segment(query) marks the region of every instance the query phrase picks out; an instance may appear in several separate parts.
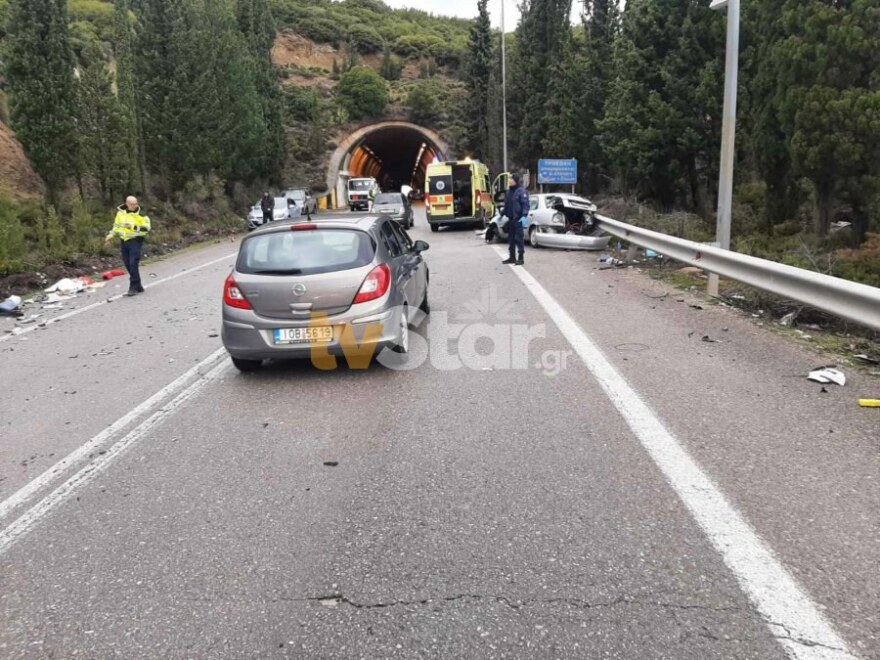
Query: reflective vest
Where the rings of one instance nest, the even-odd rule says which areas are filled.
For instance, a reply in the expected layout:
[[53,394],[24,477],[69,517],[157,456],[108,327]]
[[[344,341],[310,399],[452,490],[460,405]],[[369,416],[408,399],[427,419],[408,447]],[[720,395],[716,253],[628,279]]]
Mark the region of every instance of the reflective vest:
[[113,229],[108,233],[108,238],[115,236],[119,237],[123,241],[127,241],[137,237],[142,237],[147,235],[151,229],[151,222],[148,216],[142,214],[139,206],[136,211],[129,211],[125,205],[121,205],[118,209],[115,219]]

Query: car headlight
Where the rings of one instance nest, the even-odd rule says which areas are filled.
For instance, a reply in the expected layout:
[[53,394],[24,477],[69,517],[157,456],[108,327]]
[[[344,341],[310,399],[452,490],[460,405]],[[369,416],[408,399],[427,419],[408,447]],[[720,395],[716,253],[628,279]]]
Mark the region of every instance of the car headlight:
[[551,219],[551,223],[554,224],[565,225],[565,218],[563,214],[558,212],[553,215]]

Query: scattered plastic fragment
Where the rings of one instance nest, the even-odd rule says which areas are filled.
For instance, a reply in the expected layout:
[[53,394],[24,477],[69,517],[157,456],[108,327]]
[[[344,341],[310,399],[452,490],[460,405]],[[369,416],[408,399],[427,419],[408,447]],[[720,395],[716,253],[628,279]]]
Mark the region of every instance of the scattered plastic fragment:
[[868,364],[876,365],[880,365],[880,358],[871,357],[865,354],[854,355],[854,358],[859,360]]
[[798,316],[798,311],[792,311],[781,318],[780,324],[784,326],[790,326]]
[[120,269],[116,269],[112,270],[106,271],[101,276],[103,280],[108,280],[125,275],[125,271]]
[[12,295],[1,303],[0,304],[0,315],[13,316],[19,316],[23,313],[19,310],[22,304],[22,299],[18,296]]
[[859,404],[861,407],[880,408],[880,399],[860,399]]
[[831,367],[824,367],[811,371],[808,376],[808,380],[822,384],[834,383],[844,387],[846,381],[846,376],[842,372],[835,368]]

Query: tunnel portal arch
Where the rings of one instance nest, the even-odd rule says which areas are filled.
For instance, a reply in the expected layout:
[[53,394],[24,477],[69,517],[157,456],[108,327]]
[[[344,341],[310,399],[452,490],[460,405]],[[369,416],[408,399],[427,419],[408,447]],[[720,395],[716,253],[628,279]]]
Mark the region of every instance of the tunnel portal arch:
[[327,173],[327,189],[335,192],[336,207],[345,207],[347,198],[346,185],[349,177],[370,176],[376,178],[384,189],[397,189],[405,185],[423,189],[426,166],[436,160],[447,160],[450,146],[438,132],[411,122],[402,120],[386,120],[360,127],[342,140],[331,157]]

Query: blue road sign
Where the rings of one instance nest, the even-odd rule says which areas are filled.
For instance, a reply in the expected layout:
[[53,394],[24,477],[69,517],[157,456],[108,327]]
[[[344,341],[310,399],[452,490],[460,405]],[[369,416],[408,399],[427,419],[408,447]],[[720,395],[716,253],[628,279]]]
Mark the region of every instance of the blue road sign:
[[573,159],[540,159],[538,166],[538,184],[577,184],[577,160]]

